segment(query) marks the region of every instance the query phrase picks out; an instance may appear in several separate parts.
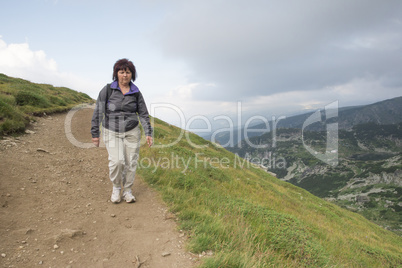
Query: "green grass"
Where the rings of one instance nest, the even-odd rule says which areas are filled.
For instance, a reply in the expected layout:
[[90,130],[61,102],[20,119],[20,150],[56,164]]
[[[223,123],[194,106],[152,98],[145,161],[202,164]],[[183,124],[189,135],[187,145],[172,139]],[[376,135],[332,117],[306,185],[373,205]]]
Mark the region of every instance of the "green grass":
[[[251,158],[262,158],[268,152],[274,154],[277,160],[281,157],[285,159],[285,167],[267,165],[269,171],[275,173],[278,178],[283,178],[287,177],[288,181],[299,187],[301,187],[322,198],[336,198],[349,192],[349,183],[356,179],[365,182],[374,176],[384,177],[388,176],[395,177],[401,169],[401,143],[400,143],[402,123],[390,125],[378,125],[370,123],[357,125],[351,131],[339,130],[339,140],[338,144],[339,162],[336,167],[329,166],[319,160],[313,155],[309,153],[303,145],[301,138],[300,130],[293,129],[278,129],[276,134],[278,138],[275,148],[263,149],[250,148],[244,141],[241,147],[227,148],[243,157],[247,155]],[[351,201],[346,204],[337,199],[336,204],[352,209],[376,223],[401,235],[401,218],[402,212],[398,201],[393,205],[386,204],[367,207],[362,207],[357,201]],[[304,131],[304,142],[315,150],[321,153],[325,153],[326,132]],[[258,137],[251,137],[251,144],[272,144],[272,134],[268,133]],[[385,203],[388,197],[384,196],[377,196],[376,203]],[[360,189],[354,186],[350,193],[359,194]],[[391,186],[390,192],[396,185],[389,182]]]
[[22,79],[12,78],[0,73],[0,135],[19,133],[23,132],[29,123],[34,118],[31,116],[39,116],[45,114],[49,114],[66,111],[81,103],[89,103],[93,101],[88,95],[63,87],[55,87],[45,84],[36,84]]
[[[163,198],[178,218],[179,227],[187,232],[189,236],[188,250],[194,253],[212,251],[214,256],[202,258],[201,267],[400,267],[402,263],[402,238],[374,224],[363,217],[317,197],[302,189],[273,177],[265,172],[222,148],[189,133],[190,141],[200,148],[193,147],[184,137],[177,141],[181,130],[155,118],[155,148],[142,147],[138,170],[139,175],[162,194]],[[172,146],[160,147],[171,143],[176,143]]]

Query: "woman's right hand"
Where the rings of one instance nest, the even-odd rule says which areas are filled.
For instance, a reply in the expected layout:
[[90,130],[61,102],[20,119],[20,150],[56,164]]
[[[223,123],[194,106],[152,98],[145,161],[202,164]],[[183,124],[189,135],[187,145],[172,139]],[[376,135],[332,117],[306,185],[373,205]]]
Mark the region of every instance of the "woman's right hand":
[[100,140],[99,137],[97,138],[92,138],[92,143],[97,147],[99,147]]

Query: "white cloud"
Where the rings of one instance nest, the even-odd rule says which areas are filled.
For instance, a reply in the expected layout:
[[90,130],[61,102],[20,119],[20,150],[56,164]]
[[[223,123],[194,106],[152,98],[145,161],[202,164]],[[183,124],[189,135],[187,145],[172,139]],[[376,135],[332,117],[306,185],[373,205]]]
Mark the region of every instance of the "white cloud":
[[37,83],[44,83],[51,84],[55,86],[61,86],[66,87],[95,96],[101,87],[101,85],[71,73],[63,72],[59,71],[56,61],[53,59],[48,57],[45,52],[41,50],[35,51],[31,50],[28,43],[8,44],[2,40],[0,35],[0,72],[12,77],[16,77],[28,80]]
[[0,55],[1,59],[0,65],[1,71],[9,73],[11,75],[19,75],[20,73],[25,74],[23,71],[30,71],[27,75],[31,75],[30,73],[43,72],[53,72],[57,71],[57,66],[56,62],[52,59],[47,59],[45,52],[41,50],[37,51],[32,51],[27,43],[17,44],[11,44],[7,45],[4,41],[0,39]]

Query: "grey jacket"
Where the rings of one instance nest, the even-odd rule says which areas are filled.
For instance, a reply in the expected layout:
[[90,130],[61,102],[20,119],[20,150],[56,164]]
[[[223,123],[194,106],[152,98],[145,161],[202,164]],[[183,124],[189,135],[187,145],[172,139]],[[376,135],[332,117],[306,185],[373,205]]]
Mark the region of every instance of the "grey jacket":
[[138,126],[140,120],[146,136],[152,136],[153,130],[150,123],[149,114],[145,102],[141,93],[135,85],[130,82],[130,90],[125,96],[118,87],[117,81],[115,81],[109,85],[111,89],[109,98],[107,95],[107,84],[100,92],[96,103],[96,107],[93,114],[91,132],[93,138],[96,138],[100,136],[99,126],[101,122],[104,127],[115,132],[126,132]]

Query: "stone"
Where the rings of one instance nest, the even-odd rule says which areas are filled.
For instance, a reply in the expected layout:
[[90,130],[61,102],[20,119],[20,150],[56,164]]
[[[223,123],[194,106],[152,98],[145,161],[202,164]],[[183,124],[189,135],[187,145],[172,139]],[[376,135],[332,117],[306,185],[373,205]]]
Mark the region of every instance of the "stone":
[[370,197],[368,196],[358,195],[360,196],[356,196],[356,202],[361,203],[365,203],[370,202]]
[[168,252],[163,252],[162,255],[162,257],[166,257],[172,254]]

